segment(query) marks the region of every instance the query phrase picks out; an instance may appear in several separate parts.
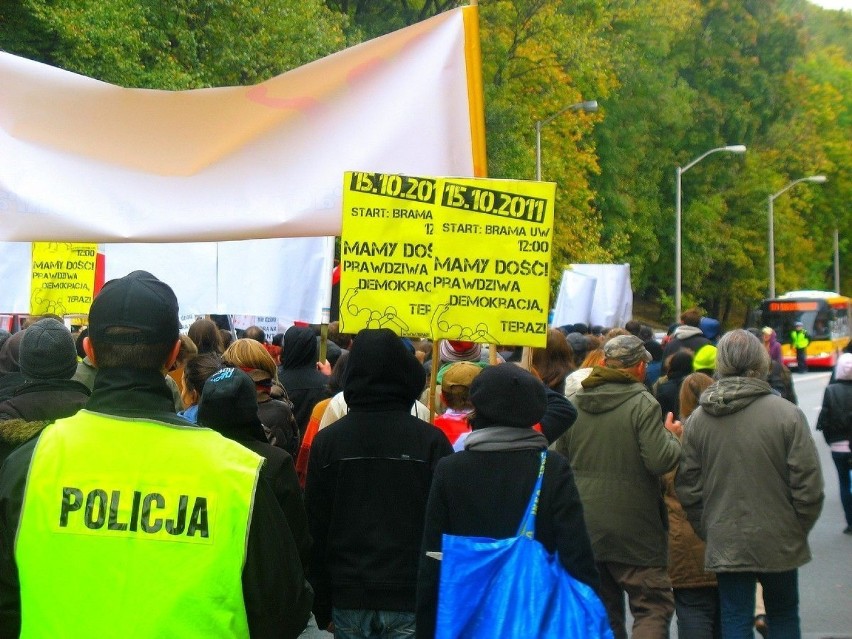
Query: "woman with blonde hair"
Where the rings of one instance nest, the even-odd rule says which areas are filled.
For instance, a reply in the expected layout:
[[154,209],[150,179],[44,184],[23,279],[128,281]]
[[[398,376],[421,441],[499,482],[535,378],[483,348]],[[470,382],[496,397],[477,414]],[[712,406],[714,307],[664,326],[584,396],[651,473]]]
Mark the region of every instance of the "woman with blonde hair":
[[260,342],[253,339],[243,338],[234,341],[223,353],[222,357],[224,365],[239,368],[248,374],[256,386],[258,406],[258,414],[270,443],[288,452],[295,459],[299,449],[299,432],[292,411],[292,405],[283,386],[278,381],[277,366],[273,358]]

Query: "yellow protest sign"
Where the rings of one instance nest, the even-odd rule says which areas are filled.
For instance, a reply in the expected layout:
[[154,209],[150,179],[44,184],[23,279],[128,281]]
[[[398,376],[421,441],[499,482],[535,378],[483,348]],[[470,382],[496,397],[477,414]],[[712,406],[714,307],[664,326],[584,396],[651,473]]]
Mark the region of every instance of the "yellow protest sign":
[[39,315],[51,313],[60,316],[82,314],[88,314],[94,293],[97,244],[92,243],[40,242],[32,242],[32,268],[30,310],[31,315]]
[[341,248],[340,331],[354,333],[363,328],[389,327],[398,334],[522,346],[544,346],[546,341],[555,189],[554,183],[470,178],[436,178],[350,171],[345,175]]

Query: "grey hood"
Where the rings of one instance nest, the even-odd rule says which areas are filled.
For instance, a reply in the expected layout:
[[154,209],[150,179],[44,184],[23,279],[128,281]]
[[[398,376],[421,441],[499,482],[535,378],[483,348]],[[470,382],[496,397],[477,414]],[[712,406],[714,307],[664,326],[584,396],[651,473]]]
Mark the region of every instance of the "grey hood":
[[701,408],[709,414],[716,416],[728,415],[738,412],[749,405],[758,398],[773,393],[772,387],[766,381],[747,377],[729,377],[718,381],[706,389],[702,394],[699,401]]
[[687,325],[682,325],[677,327],[673,333],[672,337],[677,339],[682,340],[697,336],[705,336],[700,328]]
[[647,390],[644,385],[628,374],[620,370],[603,367],[594,367],[590,375],[581,382],[583,390],[575,395],[574,400],[577,406],[588,413],[605,413],[616,409],[628,402],[635,396],[641,394]]

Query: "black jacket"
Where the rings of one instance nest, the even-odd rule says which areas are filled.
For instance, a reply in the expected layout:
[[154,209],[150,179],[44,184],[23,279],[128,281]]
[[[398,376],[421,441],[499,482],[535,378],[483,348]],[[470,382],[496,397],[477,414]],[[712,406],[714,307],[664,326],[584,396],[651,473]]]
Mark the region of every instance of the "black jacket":
[[546,387],[547,408],[545,414],[540,421],[541,432],[547,439],[549,443],[553,443],[571,427],[577,418],[577,410],[573,405],[564,395]]
[[82,383],[72,380],[26,380],[24,384],[17,388],[12,397],[0,404],[0,420],[21,418],[28,421],[47,420],[51,421],[72,415],[85,405],[89,398],[89,389]]
[[770,385],[776,391],[785,399],[795,404],[798,403],[791,372],[784,364],[775,360],[770,360],[770,367],[767,380]]
[[279,380],[285,389],[293,405],[293,413],[302,437],[305,431],[312,411],[317,402],[332,395],[327,389],[328,377],[317,370],[318,347],[314,331],[308,327],[292,326],[285,333],[282,344],[281,363],[278,370]]
[[275,399],[269,399],[258,402],[258,416],[262,423],[269,443],[287,453],[293,460],[297,456],[300,445],[300,433],[290,406],[283,401]]
[[327,627],[333,607],[414,612],[415,608],[416,577],[425,508],[433,473],[439,459],[453,452],[449,442],[439,429],[411,415],[409,410],[424,387],[425,373],[421,365],[390,330],[381,329],[361,331],[349,356],[344,386],[349,413],[316,435],[311,447],[306,483],[306,505],[314,548],[308,575],[316,593],[314,611],[319,628]]
[[816,428],[822,432],[825,439],[828,444],[839,441],[852,440],[852,381],[841,380],[829,384],[825,389],[822,408],[818,418]]
[[[536,482],[540,461],[540,451],[530,450],[487,452],[465,450],[441,461],[436,471],[428,503],[420,563],[417,597],[417,639],[432,639],[435,630],[440,570],[440,561],[426,556],[427,551],[441,551],[443,534],[501,539],[515,536]],[[573,577],[597,590],[599,586],[599,577],[585,524],[582,505],[568,460],[557,453],[548,451],[537,515],[535,537],[551,553],[557,552],[562,565]]]
[[0,373],[0,401],[4,401],[12,397],[17,389],[25,383],[25,379],[22,373],[18,371],[12,371],[14,372]]
[[654,395],[660,405],[662,414],[664,420],[668,412],[672,412],[675,418],[679,418],[679,396],[682,383],[686,376],[685,372],[675,372],[666,377],[666,381],[656,385]]
[[674,332],[670,341],[664,346],[663,353],[663,360],[683,348],[689,349],[695,354],[702,346],[713,343],[701,332],[700,328],[684,325],[680,325]]
[[[256,492],[249,529],[245,563],[242,575],[242,586],[251,638],[296,638],[307,625],[312,598],[310,588],[306,585],[296,545],[283,513],[267,481],[261,476]],[[37,438],[16,449],[0,469],[0,639],[17,638],[20,630],[20,588],[14,554],[14,545],[28,470]],[[156,372],[143,372],[126,369],[100,369],[86,409],[125,418],[139,418],[183,425],[190,424],[175,414],[172,396],[163,376]]]

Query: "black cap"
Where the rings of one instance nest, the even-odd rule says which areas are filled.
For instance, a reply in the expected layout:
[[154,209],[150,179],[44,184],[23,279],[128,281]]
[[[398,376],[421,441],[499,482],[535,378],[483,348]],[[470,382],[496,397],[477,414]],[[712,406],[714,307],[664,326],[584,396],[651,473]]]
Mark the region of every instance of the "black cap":
[[473,426],[477,429],[492,426],[507,426],[521,428],[529,428],[539,422],[544,415],[547,403],[545,387],[539,379],[527,371],[514,364],[506,363],[486,367],[471,383],[469,398],[474,407]]
[[71,379],[77,370],[77,353],[73,337],[63,323],[53,318],[46,318],[38,321],[28,327],[24,332],[20,347],[19,362],[21,371],[26,378],[47,380],[64,379]]
[[[179,328],[178,304],[175,294],[169,286],[148,272],[139,270],[106,283],[91,305],[89,316],[89,338],[96,345],[100,343],[123,344],[150,344],[173,343],[179,339]],[[128,332],[108,332],[112,327],[136,329]]]
[[248,374],[237,368],[229,367],[218,371],[208,378],[203,387],[199,403],[198,416],[198,424],[226,435],[244,435],[263,441],[267,441],[258,413],[257,394],[255,384]]

